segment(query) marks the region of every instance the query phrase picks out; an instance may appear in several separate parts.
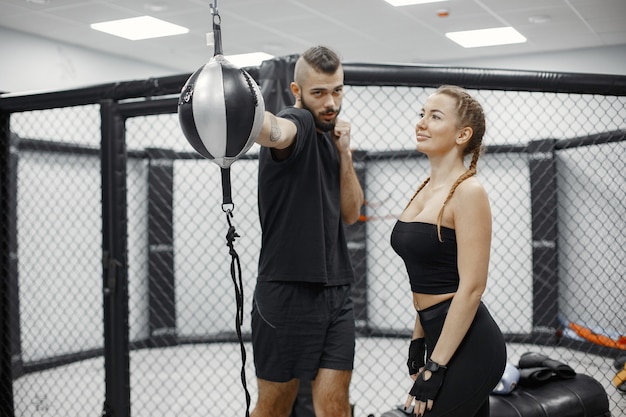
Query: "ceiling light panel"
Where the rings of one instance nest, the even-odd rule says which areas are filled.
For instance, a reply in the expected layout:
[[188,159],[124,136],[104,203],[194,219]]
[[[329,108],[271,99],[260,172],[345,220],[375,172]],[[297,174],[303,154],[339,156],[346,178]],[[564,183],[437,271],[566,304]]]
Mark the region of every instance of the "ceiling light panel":
[[469,48],[490,46],[510,44],[523,43],[527,41],[527,39],[512,27],[501,27],[497,28],[494,28],[475,30],[452,32],[446,33],[446,37],[465,48]]
[[446,1],[448,0],[384,0],[388,3],[396,7],[412,5],[430,3],[432,3]]
[[92,29],[107,33],[116,36],[131,40],[138,40],[170,36],[188,33],[190,29],[177,25],[149,16],[141,16],[139,17],[131,18],[91,24]]
[[273,56],[264,52],[252,52],[254,53],[249,53],[233,55],[229,55],[225,56],[228,61],[234,65],[240,67],[255,66],[259,66],[263,61],[268,60],[273,58]]

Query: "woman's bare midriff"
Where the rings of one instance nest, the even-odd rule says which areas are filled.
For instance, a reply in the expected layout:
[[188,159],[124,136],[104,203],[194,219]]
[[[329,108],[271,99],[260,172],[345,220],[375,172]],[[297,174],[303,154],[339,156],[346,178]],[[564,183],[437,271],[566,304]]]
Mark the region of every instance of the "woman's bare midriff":
[[431,294],[413,293],[413,301],[416,311],[420,311],[450,299],[455,295],[455,293],[439,294]]

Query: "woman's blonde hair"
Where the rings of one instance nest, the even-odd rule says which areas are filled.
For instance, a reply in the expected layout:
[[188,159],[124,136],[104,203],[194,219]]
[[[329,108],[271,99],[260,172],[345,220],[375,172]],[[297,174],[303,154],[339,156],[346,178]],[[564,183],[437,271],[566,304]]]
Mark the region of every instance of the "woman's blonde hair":
[[[441,223],[445,207],[452,197],[457,187],[466,179],[476,174],[476,168],[479,157],[483,150],[483,146],[482,142],[485,131],[485,118],[483,109],[479,102],[475,99],[464,89],[460,87],[452,85],[442,85],[432,94],[445,94],[455,99],[457,104],[456,108],[458,119],[457,126],[459,129],[465,127],[472,127],[473,133],[464,150],[463,155],[473,154],[468,170],[461,175],[452,186],[439,212],[437,220],[437,230],[439,242],[443,242],[441,235]],[[429,176],[420,186],[411,199],[411,202],[415,197],[426,185],[430,180]]]

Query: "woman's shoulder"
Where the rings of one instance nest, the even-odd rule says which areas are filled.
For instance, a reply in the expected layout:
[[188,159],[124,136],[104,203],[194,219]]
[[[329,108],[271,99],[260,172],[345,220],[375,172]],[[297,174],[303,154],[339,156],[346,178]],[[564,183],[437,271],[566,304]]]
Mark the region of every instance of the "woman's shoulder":
[[466,179],[460,183],[455,191],[455,194],[463,195],[469,197],[477,197],[481,195],[486,195],[486,190],[481,182],[475,175]]
[[480,180],[475,177],[471,177],[460,183],[455,191],[453,200],[462,210],[470,209],[470,207],[484,207],[489,205],[489,201],[487,192]]

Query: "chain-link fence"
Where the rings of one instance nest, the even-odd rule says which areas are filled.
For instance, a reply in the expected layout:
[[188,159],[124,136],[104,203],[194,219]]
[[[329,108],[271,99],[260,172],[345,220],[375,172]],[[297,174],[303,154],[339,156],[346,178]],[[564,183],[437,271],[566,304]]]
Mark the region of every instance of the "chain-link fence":
[[[32,96],[0,97],[2,132],[2,286],[1,395],[3,416],[201,416],[244,415],[246,403],[241,380],[242,353],[235,332],[235,297],[225,236],[229,225],[221,208],[220,167],[197,156],[182,135],[176,114],[177,94],[186,77],[173,78]],[[490,195],[494,220],[489,282],[484,299],[506,337],[511,362],[525,351],[541,351],[568,361],[576,371],[592,376],[605,386],[613,416],[623,415],[626,400],[610,382],[615,374],[612,359],[626,352],[618,337],[626,335],[625,227],[626,77],[411,67],[347,65],[343,117],[351,121],[356,163],[367,199],[360,222],[347,228],[358,282],[355,287],[358,340],[351,396],[356,416],[379,415],[404,400],[408,381],[403,367],[414,315],[405,267],[388,244],[395,219],[427,173],[427,160],[415,151],[414,128],[422,103],[438,84],[464,84],[483,104],[487,116],[486,153],[479,161],[477,173]],[[235,244],[241,262],[244,287],[244,348],[251,357],[249,317],[260,243],[256,195],[257,145],[231,167],[234,209],[232,220],[240,236]],[[256,386],[250,358],[245,365],[247,385],[254,403]],[[603,337],[588,337],[577,325]]]

